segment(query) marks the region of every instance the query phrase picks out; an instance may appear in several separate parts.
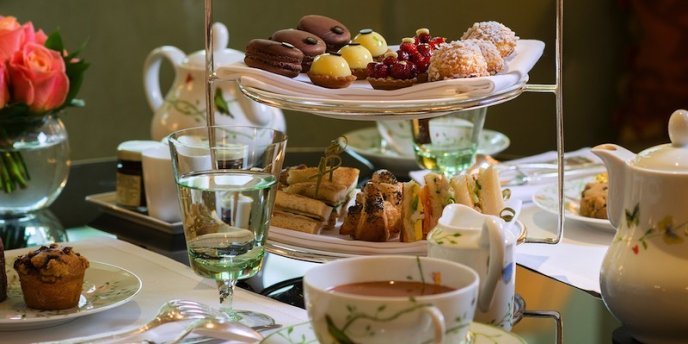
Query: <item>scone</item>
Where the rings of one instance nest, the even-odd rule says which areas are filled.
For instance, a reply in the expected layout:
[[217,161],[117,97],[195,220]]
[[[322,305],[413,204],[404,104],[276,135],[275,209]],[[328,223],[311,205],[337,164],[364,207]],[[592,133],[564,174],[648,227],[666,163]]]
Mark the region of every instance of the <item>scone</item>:
[[42,310],[58,310],[71,308],[77,306],[81,295],[85,270],[90,266],[87,259],[74,251],[71,247],[60,248],[58,244],[52,244],[48,247],[43,246],[38,249],[16,258],[14,262],[14,268],[17,272],[19,277],[25,303],[30,308]]
[[464,33],[461,38],[462,40],[471,39],[478,39],[491,41],[499,51],[502,57],[506,57],[510,55],[514,52],[518,39],[519,39],[511,29],[500,23],[495,21],[488,21],[484,22],[477,22]]
[[582,216],[603,219],[607,219],[607,207],[608,185],[606,182],[595,181],[587,184],[582,192],[580,203],[579,214]]
[[487,63],[478,45],[471,41],[454,41],[447,44],[442,44],[434,52],[430,60],[430,65],[428,69],[428,77],[429,81],[435,81],[449,79],[478,77],[490,75]]

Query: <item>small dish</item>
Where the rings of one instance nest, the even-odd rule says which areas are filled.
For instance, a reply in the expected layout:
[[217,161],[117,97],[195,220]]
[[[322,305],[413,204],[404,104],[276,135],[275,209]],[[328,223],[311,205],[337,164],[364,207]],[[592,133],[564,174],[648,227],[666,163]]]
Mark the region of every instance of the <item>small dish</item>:
[[98,206],[106,212],[121,218],[155,229],[162,232],[173,234],[183,234],[183,226],[182,222],[170,223],[163,221],[148,215],[145,213],[132,210],[116,205],[116,192],[107,192],[105,193],[96,194],[86,196],[85,200]]
[[[410,171],[420,169],[416,161],[415,156],[400,154],[390,148],[384,147],[382,139],[376,127],[354,130],[343,135],[347,138],[347,151],[361,156],[367,160],[377,168],[384,168],[389,170],[396,174],[406,174]],[[492,130],[485,129],[482,133],[477,154],[493,155],[503,151],[510,146],[510,140],[505,134]],[[340,139],[342,145],[344,141]]]
[[[564,210],[564,215],[566,219],[581,223],[591,227],[611,231],[616,231],[608,219],[602,219],[586,217],[579,214],[579,208],[581,193],[587,183],[594,181],[595,176],[587,176],[589,177],[570,179],[566,180],[564,186],[564,195],[565,199]],[[557,183],[551,183],[541,188],[533,194],[532,199],[535,204],[540,208],[555,215],[558,215],[558,208],[557,187]]]
[[56,311],[47,311],[35,310],[25,306],[18,277],[10,262],[14,260],[9,258],[5,266],[8,282],[8,299],[0,304],[0,331],[13,331],[49,327],[84,316],[101,312],[119,306],[128,302],[141,290],[142,286],[140,278],[128,270],[112,265],[99,262],[90,262],[90,267],[86,270],[85,274],[82,294],[77,307]]
[[[522,344],[526,343],[524,339],[513,333],[507,332],[499,328],[476,322],[471,322],[469,329],[470,344]],[[285,344],[308,343],[314,344],[319,343],[313,330],[310,321],[286,327],[272,333],[260,342],[262,344]]]

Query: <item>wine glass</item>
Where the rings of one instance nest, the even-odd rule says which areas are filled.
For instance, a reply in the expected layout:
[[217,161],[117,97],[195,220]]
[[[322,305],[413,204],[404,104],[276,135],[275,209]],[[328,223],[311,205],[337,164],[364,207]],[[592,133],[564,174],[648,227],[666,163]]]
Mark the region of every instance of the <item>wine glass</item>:
[[235,320],[250,326],[269,324],[274,321],[270,316],[248,311],[236,311],[232,309],[232,297],[237,280],[254,276],[261,269],[265,253],[264,249],[277,187],[277,182],[284,158],[287,139],[285,133],[265,128],[233,126],[212,126],[184,129],[173,133],[168,136],[181,210],[187,250],[191,267],[198,275],[217,280],[221,307]]
[[486,115],[486,107],[456,112],[444,116],[428,119],[412,120],[413,147],[418,164],[422,167],[431,171],[441,173],[448,177],[456,175],[466,170],[474,163]]

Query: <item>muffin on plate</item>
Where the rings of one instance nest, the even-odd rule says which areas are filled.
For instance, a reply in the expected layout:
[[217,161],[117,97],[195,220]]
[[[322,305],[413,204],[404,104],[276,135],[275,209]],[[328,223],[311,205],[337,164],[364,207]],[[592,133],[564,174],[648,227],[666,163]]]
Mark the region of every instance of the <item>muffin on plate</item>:
[[16,258],[14,262],[14,268],[18,274],[25,302],[28,307],[41,310],[58,310],[71,308],[77,306],[81,295],[85,271],[89,266],[89,261],[70,247],[61,248],[58,244],[53,243],[49,246],[42,246],[38,249]]

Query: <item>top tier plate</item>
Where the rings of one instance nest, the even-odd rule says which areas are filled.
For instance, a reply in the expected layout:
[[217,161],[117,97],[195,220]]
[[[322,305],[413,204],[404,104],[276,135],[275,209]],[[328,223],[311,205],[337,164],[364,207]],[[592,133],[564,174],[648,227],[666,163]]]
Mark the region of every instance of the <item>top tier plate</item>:
[[367,81],[356,81],[352,86],[342,89],[328,89],[312,84],[306,74],[302,74],[293,79],[247,66],[241,61],[218,68],[217,75],[220,80],[232,80],[237,81],[242,92],[252,99],[278,108],[309,112],[327,117],[351,120],[410,119],[440,116],[449,112],[494,105],[513,99],[522,93],[528,80],[528,73],[539,59],[544,49],[544,42],[535,40],[519,40],[515,52],[505,60],[506,68],[497,75],[486,77],[455,79],[424,83],[401,89],[388,91],[372,89]]

